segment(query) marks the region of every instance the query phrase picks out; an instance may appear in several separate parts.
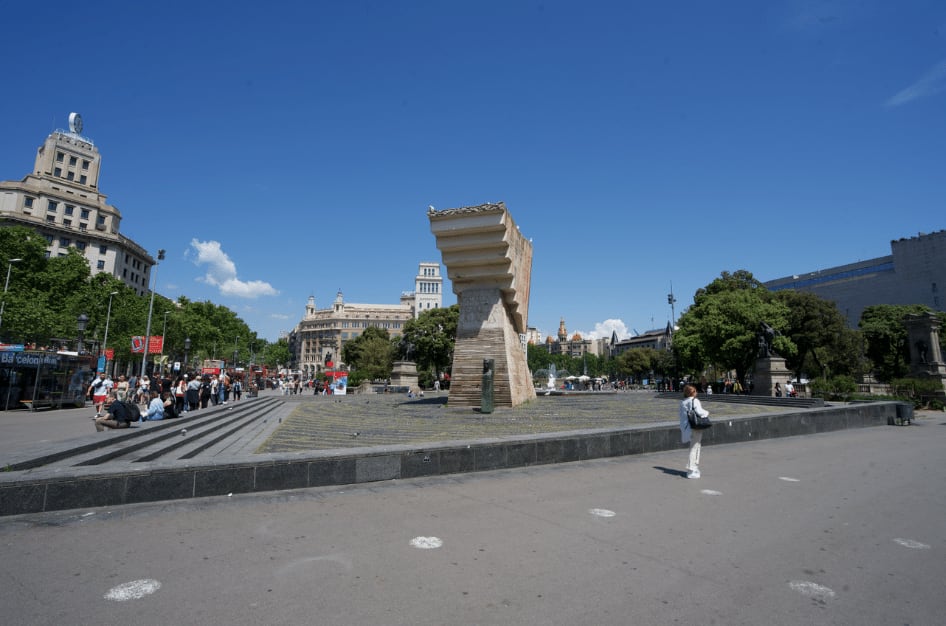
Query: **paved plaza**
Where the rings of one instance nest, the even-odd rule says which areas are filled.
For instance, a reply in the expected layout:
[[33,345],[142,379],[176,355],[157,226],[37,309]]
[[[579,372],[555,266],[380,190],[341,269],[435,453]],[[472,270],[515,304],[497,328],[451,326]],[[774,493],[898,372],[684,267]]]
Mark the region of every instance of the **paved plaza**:
[[16,516],[1,519],[0,599],[5,623],[16,624],[518,624],[941,624],[946,605],[941,586],[946,574],[942,451],[946,445],[946,418],[941,414],[920,414],[911,427],[881,426],[704,448],[702,480],[681,478],[685,450],[448,476]]
[[[428,444],[434,442],[502,437],[602,428],[622,428],[635,425],[677,422],[680,398],[670,398],[648,391],[615,393],[590,393],[556,396],[539,396],[535,401],[512,408],[496,408],[492,413],[484,414],[475,409],[449,407],[447,392],[427,392],[423,398],[409,398],[400,394],[349,395],[339,401],[331,396],[291,395],[282,398],[296,405],[291,413],[259,448],[258,452],[287,452],[404,444]],[[715,416],[739,416],[779,412],[779,407],[733,404],[716,401],[710,396],[703,396],[702,402]]]

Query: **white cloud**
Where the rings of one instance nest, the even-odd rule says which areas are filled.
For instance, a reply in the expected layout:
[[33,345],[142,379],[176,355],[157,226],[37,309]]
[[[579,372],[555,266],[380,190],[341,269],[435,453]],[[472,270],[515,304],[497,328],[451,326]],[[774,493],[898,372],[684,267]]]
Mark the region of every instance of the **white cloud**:
[[616,332],[619,340],[626,339],[630,337],[627,327],[621,319],[609,319],[595,324],[594,330],[588,332],[580,331],[579,332],[583,339],[611,338],[612,332]]
[[278,295],[279,292],[268,283],[263,281],[243,281],[238,278],[235,264],[222,249],[220,243],[216,241],[202,242],[192,238],[191,246],[197,255],[195,265],[207,265],[207,272],[200,280],[206,283],[217,287],[222,295],[245,298],[256,298],[260,296],[267,296]]
[[935,65],[915,82],[899,92],[886,101],[885,105],[889,107],[894,107],[906,104],[915,100],[937,93],[946,89],[946,60],[943,60]]
[[290,319],[290,316],[285,314],[271,314],[270,317],[274,319],[282,320],[286,320]]

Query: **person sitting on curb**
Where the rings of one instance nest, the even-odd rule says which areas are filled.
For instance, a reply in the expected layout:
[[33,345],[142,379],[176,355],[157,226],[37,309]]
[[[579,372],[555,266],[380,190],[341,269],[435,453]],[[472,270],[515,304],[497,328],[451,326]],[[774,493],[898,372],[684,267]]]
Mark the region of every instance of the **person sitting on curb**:
[[148,406],[147,413],[142,415],[141,420],[144,421],[156,421],[163,420],[165,416],[164,409],[164,402],[161,397],[161,393],[154,389],[150,394],[150,402]]
[[96,431],[101,432],[107,429],[116,429],[129,428],[131,419],[130,413],[124,403],[117,399],[117,392],[113,390],[109,392],[104,404],[107,414],[94,420]]

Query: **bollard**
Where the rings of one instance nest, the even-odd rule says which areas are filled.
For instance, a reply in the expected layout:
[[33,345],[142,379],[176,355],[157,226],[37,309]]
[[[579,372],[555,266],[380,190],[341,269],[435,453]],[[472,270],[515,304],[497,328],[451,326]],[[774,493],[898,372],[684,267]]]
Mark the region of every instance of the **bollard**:
[[483,359],[482,387],[481,394],[482,394],[480,412],[483,413],[492,413],[494,405],[493,391],[494,359]]

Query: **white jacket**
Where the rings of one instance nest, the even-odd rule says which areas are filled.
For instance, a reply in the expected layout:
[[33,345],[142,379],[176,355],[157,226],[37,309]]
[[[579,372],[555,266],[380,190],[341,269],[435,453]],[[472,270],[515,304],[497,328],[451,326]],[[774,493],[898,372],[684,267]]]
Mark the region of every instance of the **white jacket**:
[[681,439],[682,443],[690,443],[692,430],[687,417],[687,412],[691,405],[701,417],[705,417],[709,416],[709,412],[702,407],[700,402],[696,397],[684,399],[681,403],[679,415],[680,419]]

